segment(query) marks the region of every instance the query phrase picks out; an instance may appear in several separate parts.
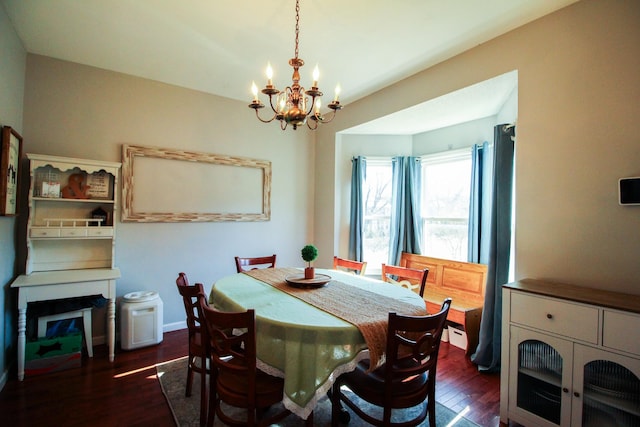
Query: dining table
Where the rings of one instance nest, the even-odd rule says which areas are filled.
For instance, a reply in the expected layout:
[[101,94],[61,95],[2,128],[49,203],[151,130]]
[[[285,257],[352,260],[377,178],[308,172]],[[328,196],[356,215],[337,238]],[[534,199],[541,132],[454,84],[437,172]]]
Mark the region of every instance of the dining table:
[[293,413],[307,421],[320,399],[324,397],[340,374],[354,370],[361,359],[370,358],[374,365],[383,363],[389,312],[408,315],[427,315],[425,301],[415,292],[383,281],[342,271],[315,268],[315,280],[305,281],[300,268],[269,268],[234,274],[221,278],[214,283],[209,295],[209,304],[218,310],[236,312],[254,308],[256,319],[257,366],[265,372],[284,379],[283,405]]

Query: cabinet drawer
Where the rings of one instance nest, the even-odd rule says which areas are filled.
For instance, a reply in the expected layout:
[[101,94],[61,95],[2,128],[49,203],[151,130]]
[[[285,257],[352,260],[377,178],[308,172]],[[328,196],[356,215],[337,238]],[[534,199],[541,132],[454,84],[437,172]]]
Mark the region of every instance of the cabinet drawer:
[[86,237],[87,235],[87,230],[84,228],[77,228],[73,227],[75,228],[62,228],[60,234],[61,237]]
[[107,227],[93,227],[87,229],[87,236],[90,237],[112,237],[113,235],[113,228]]
[[603,317],[603,346],[619,350],[638,355],[640,355],[640,316],[627,313],[605,310]]
[[30,236],[33,238],[51,238],[60,237],[60,228],[38,227],[32,227],[30,231]]
[[511,321],[517,323],[594,344],[598,344],[599,325],[598,308],[547,298],[514,292],[511,295]]

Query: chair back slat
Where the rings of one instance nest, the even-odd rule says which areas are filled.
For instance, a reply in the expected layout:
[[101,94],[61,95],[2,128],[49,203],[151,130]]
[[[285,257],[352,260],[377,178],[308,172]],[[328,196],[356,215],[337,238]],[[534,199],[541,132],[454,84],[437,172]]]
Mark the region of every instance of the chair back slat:
[[405,287],[416,292],[423,298],[429,270],[428,268],[421,269],[417,269],[398,266],[382,264],[382,280],[386,282]]
[[235,257],[236,268],[238,273],[254,269],[261,268],[275,268],[276,262],[276,254],[270,256],[256,257]]
[[337,270],[339,269],[343,269],[356,274],[360,275],[364,275],[366,270],[367,263],[363,261],[362,262],[338,257],[334,255],[333,265],[333,269]]

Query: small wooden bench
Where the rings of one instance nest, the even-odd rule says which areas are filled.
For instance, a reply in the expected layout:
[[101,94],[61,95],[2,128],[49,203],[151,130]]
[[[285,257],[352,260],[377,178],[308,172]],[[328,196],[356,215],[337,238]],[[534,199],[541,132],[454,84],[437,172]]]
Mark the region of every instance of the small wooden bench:
[[466,353],[469,356],[474,353],[478,344],[479,331],[486,286],[487,266],[483,264],[479,264],[441,259],[402,252],[400,266],[419,269],[429,268],[429,272],[424,297],[429,313],[435,313],[439,310],[444,299],[448,297],[452,297],[452,304],[447,319],[463,326],[467,336],[468,343]]

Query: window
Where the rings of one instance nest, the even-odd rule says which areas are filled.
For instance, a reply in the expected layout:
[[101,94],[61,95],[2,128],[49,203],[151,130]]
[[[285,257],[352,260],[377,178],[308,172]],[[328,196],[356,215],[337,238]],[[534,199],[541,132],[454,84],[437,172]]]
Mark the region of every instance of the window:
[[[422,187],[421,202],[423,233],[421,246],[423,255],[467,262],[468,242],[468,227],[471,167],[471,151],[467,149],[422,157]],[[392,190],[392,160],[368,159],[366,165],[366,178],[363,187],[364,210],[363,225],[363,258],[368,262],[367,271],[372,274],[379,273],[381,264],[388,263]]]
[[376,273],[380,271],[382,263],[388,263],[390,228],[390,222],[392,191],[392,166],[391,159],[385,160],[376,160],[368,159],[366,163],[366,178],[363,187],[364,214],[363,219],[363,256],[367,263],[367,272]]
[[422,220],[423,230],[422,251],[424,255],[440,258],[463,261],[467,261],[468,243],[468,228],[471,170],[471,155],[470,150],[462,150],[423,157],[422,166]]

